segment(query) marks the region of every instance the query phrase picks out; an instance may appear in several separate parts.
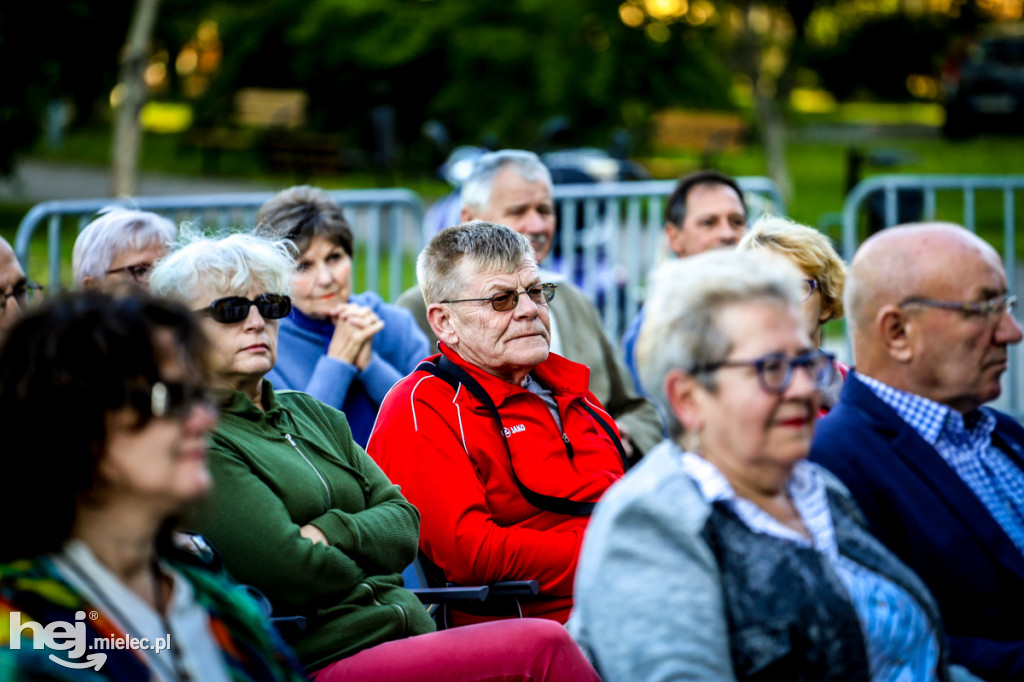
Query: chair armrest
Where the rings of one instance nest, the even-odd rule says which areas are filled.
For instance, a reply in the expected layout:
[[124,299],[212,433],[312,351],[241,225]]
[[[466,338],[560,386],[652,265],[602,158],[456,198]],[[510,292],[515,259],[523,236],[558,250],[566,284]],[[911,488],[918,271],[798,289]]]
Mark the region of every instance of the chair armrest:
[[292,631],[302,632],[306,630],[307,626],[307,618],[304,616],[283,616],[279,617],[271,617],[270,622],[278,631],[285,639]]
[[509,581],[501,581],[490,584],[490,596],[495,597],[530,596],[536,596],[539,592],[539,582],[536,580],[513,580]]
[[427,588],[416,588],[409,590],[414,594],[425,604],[460,602],[484,602],[492,589],[488,586],[449,586],[451,587]]

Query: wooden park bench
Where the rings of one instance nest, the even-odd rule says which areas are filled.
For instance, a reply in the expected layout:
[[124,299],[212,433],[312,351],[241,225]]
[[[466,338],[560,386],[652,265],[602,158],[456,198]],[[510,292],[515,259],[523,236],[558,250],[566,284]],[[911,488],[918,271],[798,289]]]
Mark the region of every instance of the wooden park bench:
[[654,132],[653,139],[656,146],[662,149],[698,152],[702,158],[702,165],[710,167],[712,157],[717,154],[742,148],[749,138],[750,126],[742,114],[733,112],[705,111],[677,109],[667,109],[654,114]]
[[257,88],[243,88],[234,95],[233,126],[193,129],[185,135],[183,145],[200,150],[203,171],[208,172],[218,170],[221,152],[254,150],[261,156],[270,170],[290,173],[307,180],[313,174],[336,174],[345,168],[343,140],[341,136],[302,130],[307,118],[308,96],[304,91]]

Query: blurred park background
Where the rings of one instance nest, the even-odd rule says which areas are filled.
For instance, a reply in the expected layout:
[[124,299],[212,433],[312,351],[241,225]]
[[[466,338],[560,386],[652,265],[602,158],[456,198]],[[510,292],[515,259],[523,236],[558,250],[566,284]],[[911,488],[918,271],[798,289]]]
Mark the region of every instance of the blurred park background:
[[[712,0],[167,0],[57,0],[0,7],[0,59],[6,66],[0,105],[0,233],[10,239],[30,206],[46,199],[267,189],[308,181],[327,188],[408,187],[430,202],[451,191],[438,169],[459,145],[526,148],[541,152],[585,149],[619,164],[589,164],[587,172],[599,176],[607,168],[628,168],[636,177],[671,178],[704,166],[735,175],[769,175],[783,191],[792,218],[832,231],[845,196],[857,180],[878,173],[1024,173],[1024,137],[1017,136],[1024,100],[1024,33],[1018,33],[1023,0],[797,0],[793,2]],[[961,81],[973,65],[993,64],[1001,75],[975,94],[967,111]],[[983,41],[1001,35],[998,51]]]

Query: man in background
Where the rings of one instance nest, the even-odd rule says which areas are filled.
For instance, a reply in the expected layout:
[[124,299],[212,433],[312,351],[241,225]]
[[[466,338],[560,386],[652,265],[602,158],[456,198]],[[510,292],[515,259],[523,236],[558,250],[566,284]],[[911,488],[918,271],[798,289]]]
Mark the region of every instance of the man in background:
[[[715,248],[731,248],[736,246],[747,228],[748,214],[742,192],[735,180],[715,171],[697,171],[681,178],[667,201],[665,213],[665,232],[669,248],[679,259],[693,256]],[[642,308],[633,319],[623,337],[624,357],[637,391],[644,395],[637,371],[635,346],[644,316]]]
[[40,285],[28,282],[27,278],[11,246],[4,238],[0,236],[0,298],[0,342],[5,337],[7,332],[16,322],[30,299],[34,299],[37,292],[41,289]]

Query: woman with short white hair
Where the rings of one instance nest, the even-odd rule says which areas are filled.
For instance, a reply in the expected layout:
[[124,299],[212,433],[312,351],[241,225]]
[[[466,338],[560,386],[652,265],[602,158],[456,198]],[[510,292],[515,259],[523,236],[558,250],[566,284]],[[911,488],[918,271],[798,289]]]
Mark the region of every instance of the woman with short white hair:
[[176,238],[177,228],[171,220],[154,213],[119,207],[107,207],[79,233],[72,251],[74,285],[80,288],[117,288],[125,285],[147,287],[150,273],[155,263],[166,254]]
[[832,357],[818,350],[808,334],[800,308],[801,276],[787,261],[770,254],[716,251],[665,264],[653,278],[638,346],[640,374],[648,393],[661,405],[671,435],[604,497],[588,530],[580,559],[571,629],[607,682],[644,679],[917,680],[948,679],[946,642],[935,603],[920,580],[865,529],[861,515],[845,489],[833,476],[806,460],[820,403],[820,391],[833,376]]
[[218,550],[232,576],[263,591],[279,613],[307,615],[308,627],[291,641],[302,663],[320,682],[348,679],[450,680],[597,679],[564,629],[542,621],[527,620],[434,632],[434,623],[417,597],[402,587],[401,573],[416,557],[420,515],[353,439],[344,414],[303,392],[274,390],[266,376],[276,362],[279,323],[292,309],[288,293],[295,267],[293,244],[240,233],[218,239],[194,235],[153,270],[152,291],[182,300],[201,317],[201,325],[210,341],[210,369],[222,419],[211,437],[210,466],[214,482],[212,495],[195,511],[194,525]]

